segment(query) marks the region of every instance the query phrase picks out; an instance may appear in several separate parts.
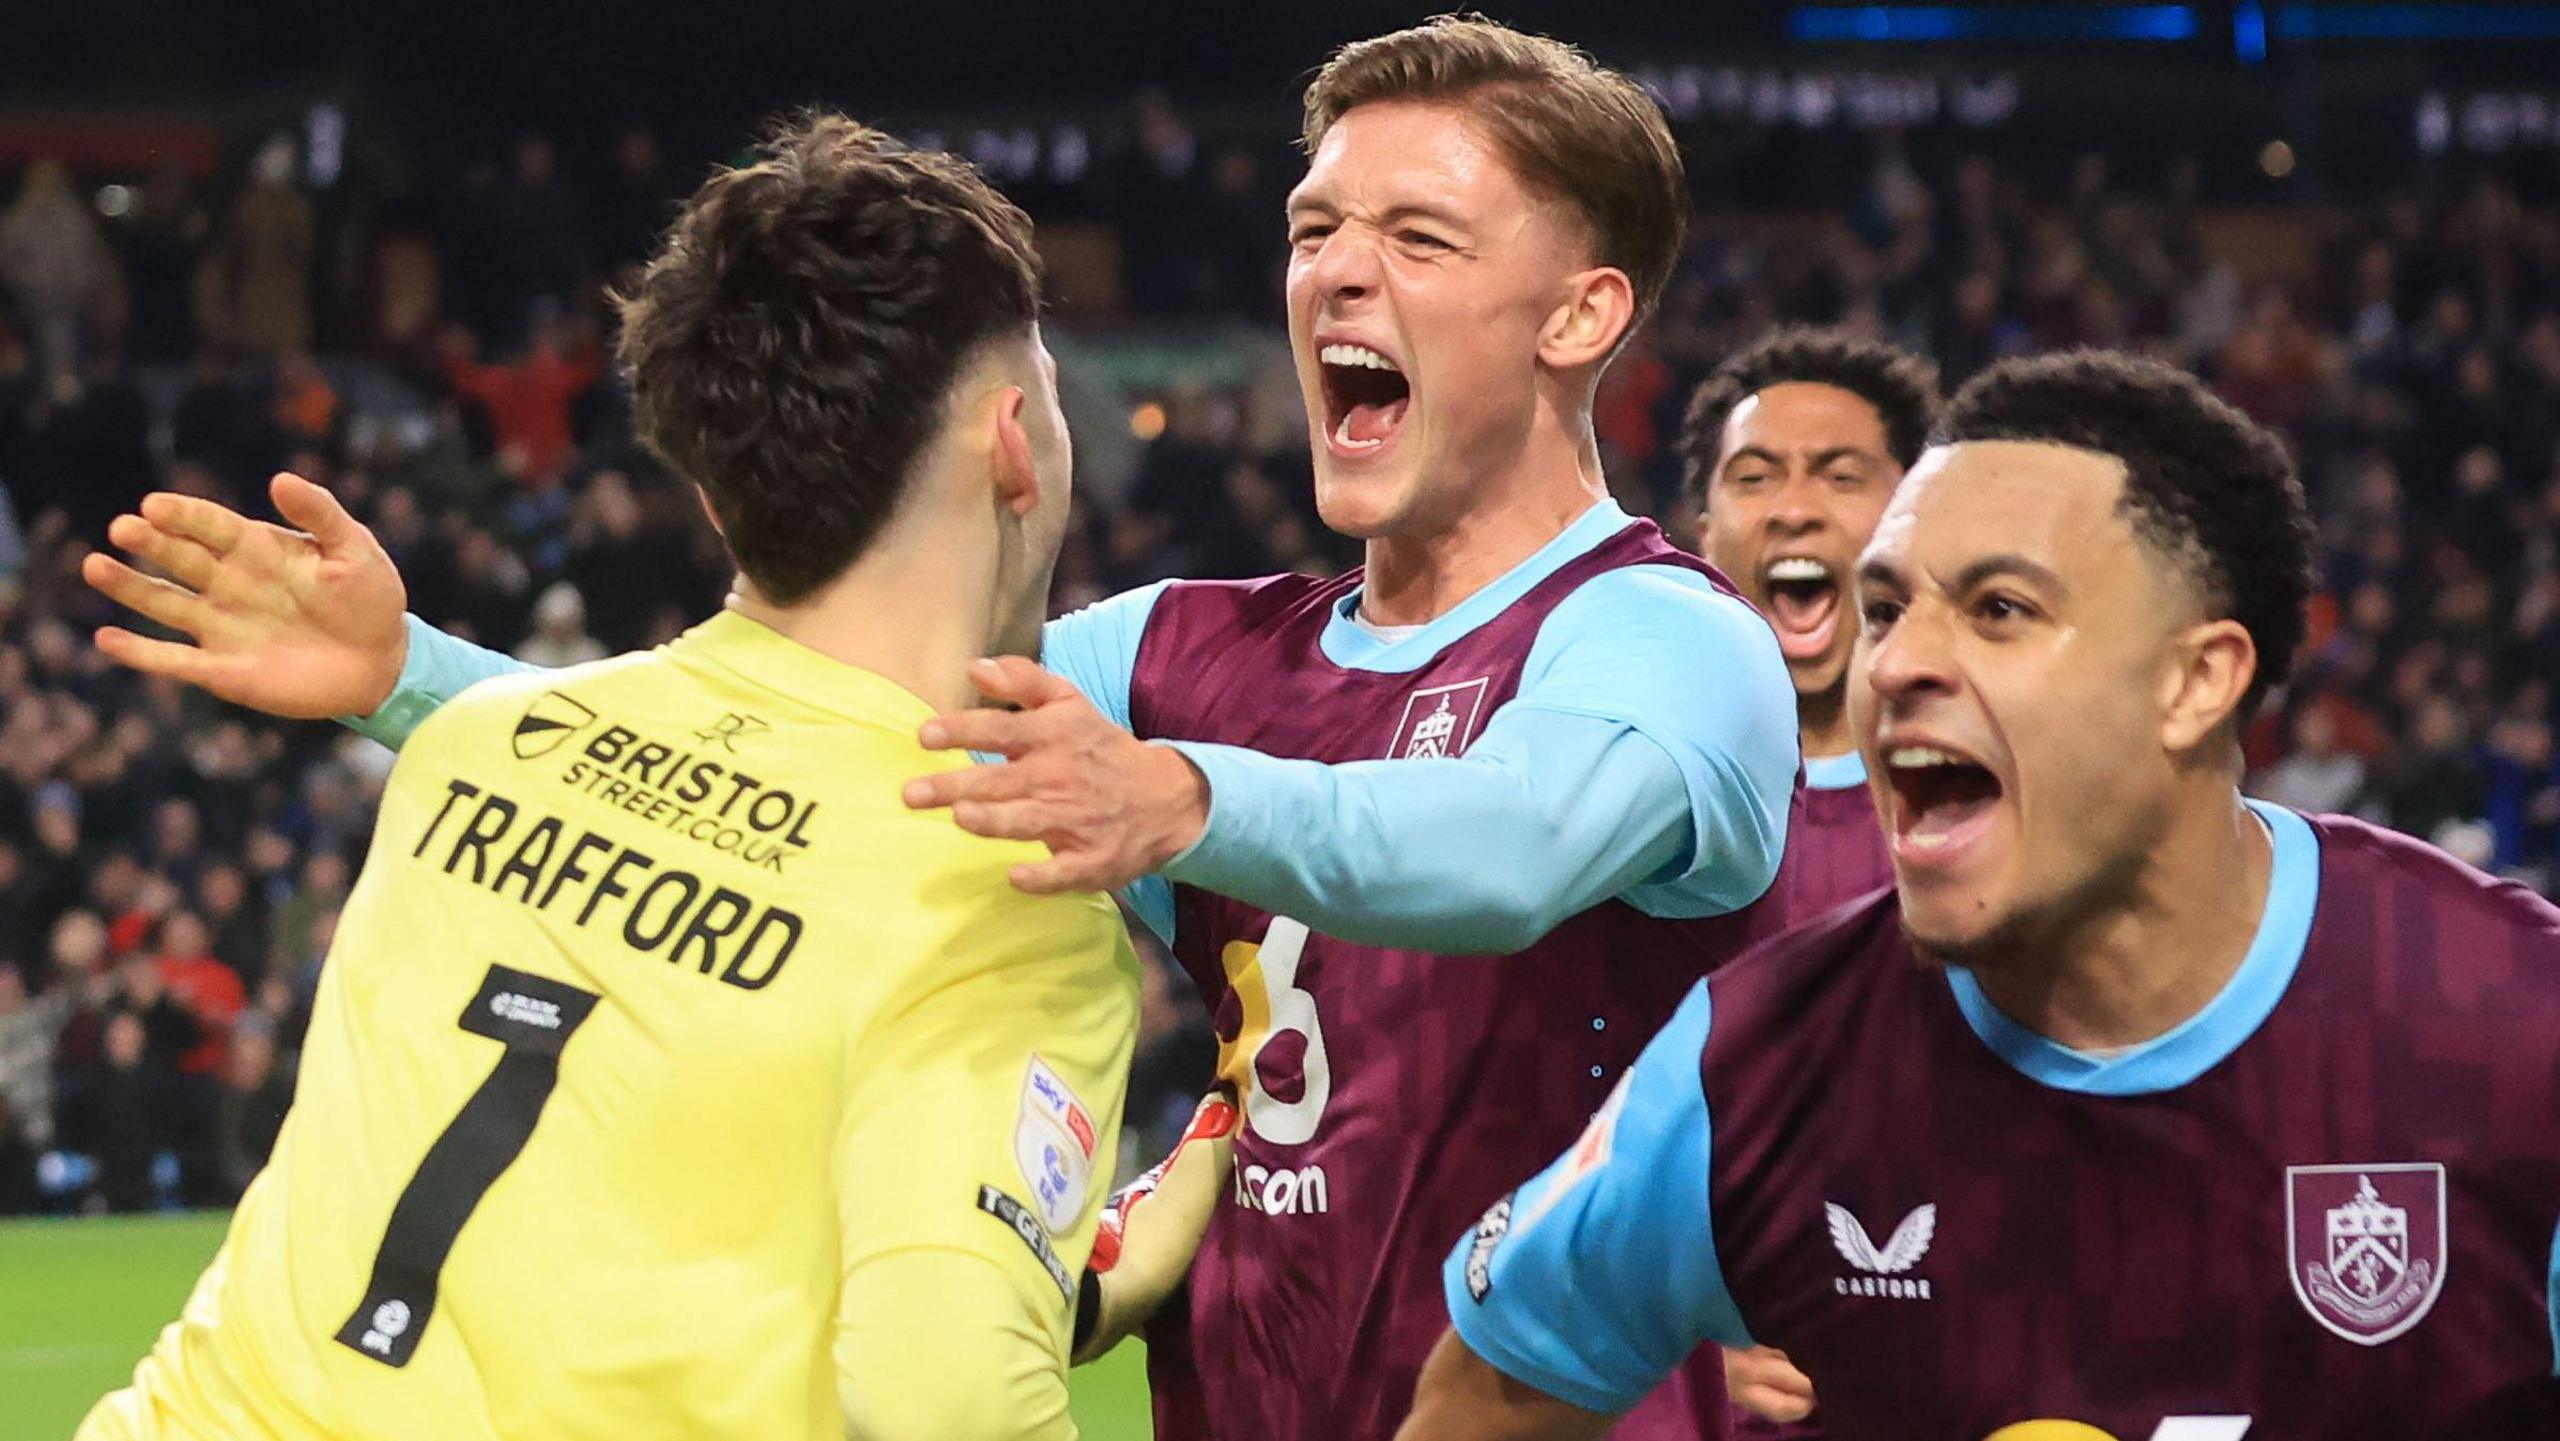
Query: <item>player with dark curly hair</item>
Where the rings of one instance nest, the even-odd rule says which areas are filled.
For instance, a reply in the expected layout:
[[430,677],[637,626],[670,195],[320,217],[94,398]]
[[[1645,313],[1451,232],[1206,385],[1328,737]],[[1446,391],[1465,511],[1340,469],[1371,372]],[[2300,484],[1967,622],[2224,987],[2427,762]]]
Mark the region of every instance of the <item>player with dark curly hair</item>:
[[1492,1210],[1447,1262],[1452,1318],[1405,1435],[1434,1440],[1595,1436],[1701,1340],[1779,1345],[1813,1378],[1832,1434],[1964,1438],[2521,1438],[2560,1435],[2552,1340],[2559,1319],[2560,908],[2416,842],[2345,817],[2309,816],[2242,798],[2239,731],[2300,650],[2312,553],[2302,494],[2281,443],[2184,373],[2122,355],[2085,352],[1997,364],[1960,391],[1862,556],[1850,708],[1891,844],[1897,890],[1798,928],[1703,982],[1571,1153]]
[[[1026,896],[1007,879],[1037,848],[980,838],[898,803],[901,783],[961,762],[918,745],[917,725],[968,698],[974,658],[1034,646],[1067,509],[1071,455],[1037,318],[1040,276],[1027,218],[964,164],[830,114],[782,125],[748,162],[703,184],[621,306],[640,437],[701,494],[742,575],[728,611],[654,651],[484,683],[420,723],[389,777],[369,858],[324,968],[294,1109],[184,1316],[79,1433],[83,1441],[160,1437],[1065,1437],[1072,1296],[1108,1183],[1136,1024],[1137,964],[1114,906],[1097,893]],[[253,705],[400,653],[398,581],[368,533],[316,487],[282,476],[275,498],[312,536],[254,524],[211,503],[160,495],[115,533],[174,583],[93,556],[90,578],[198,644],[121,639],[120,653]],[[286,610],[311,616],[320,641],[248,663],[226,641]]]
[[[1846,710],[1848,666],[1857,631],[1850,598],[1853,566],[1902,476],[1920,455],[1940,403],[1935,364],[1888,344],[1834,329],[1784,326],[1730,356],[1691,396],[1677,440],[1687,494],[1699,507],[1700,552],[1738,585],[1773,625],[1794,686],[1804,773],[1792,803],[1786,860],[1770,897],[1788,918],[1803,919],[1890,884],[1891,868]],[[1777,1352],[1764,1348],[1725,1358],[1723,1387],[1743,1413],[1735,1424],[1746,1441],[1810,1437],[1811,1384]],[[1711,1381],[1686,1369],[1637,1411],[1638,1422],[1682,1412],[1696,1417],[1698,1434],[1711,1435],[1724,1407]]]

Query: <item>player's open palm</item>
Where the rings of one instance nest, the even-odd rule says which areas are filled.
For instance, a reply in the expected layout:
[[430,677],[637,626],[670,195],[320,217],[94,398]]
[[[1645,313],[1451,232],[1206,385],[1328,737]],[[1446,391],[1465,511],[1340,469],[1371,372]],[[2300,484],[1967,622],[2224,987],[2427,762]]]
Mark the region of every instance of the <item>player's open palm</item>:
[[1052,852],[1051,861],[1015,867],[1010,876],[1017,888],[1034,894],[1118,889],[1155,870],[1197,841],[1206,825],[1208,798],[1205,780],[1177,750],[1143,742],[1105,716],[1069,683],[1021,657],[977,661],[970,676],[990,705],[1013,705],[1017,711],[983,708],[941,715],[926,724],[920,738],[929,749],[963,749],[1005,757],[1002,763],[930,775],[908,783],[905,802],[918,809],[949,807],[960,827],[983,836],[1044,842]]
[[279,474],[270,488],[277,509],[297,530],[253,520],[211,501],[157,492],[109,526],[109,542],[158,574],[148,574],[101,552],[84,558],[83,579],[108,597],[186,638],[178,641],[150,638],[119,627],[102,627],[94,638],[101,651],[119,664],[193,684],[227,701],[283,717],[314,718],[370,713],[391,694],[406,656],[405,590],[396,568],[373,535],[322,488],[292,474]]

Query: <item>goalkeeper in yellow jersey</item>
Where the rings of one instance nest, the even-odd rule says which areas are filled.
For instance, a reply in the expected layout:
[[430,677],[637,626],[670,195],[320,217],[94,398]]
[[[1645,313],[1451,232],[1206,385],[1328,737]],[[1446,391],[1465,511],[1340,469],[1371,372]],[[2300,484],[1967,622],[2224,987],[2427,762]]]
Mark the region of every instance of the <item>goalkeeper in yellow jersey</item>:
[[[622,352],[642,438],[701,493],[743,576],[728,611],[657,651],[481,684],[427,718],[401,753],[322,980],[294,1106],[272,1161],[244,1198],[222,1251],[132,1382],[91,1412],[80,1441],[164,1438],[1070,1437],[1065,1374],[1075,1295],[1110,1175],[1137,1012],[1137,968],[1115,908],[1101,895],[1025,896],[1006,877],[1041,848],[983,839],[899,801],[905,780],[956,763],[915,740],[926,718],[969,702],[974,657],[1033,648],[1068,505],[1069,447],[1036,317],[1039,274],[1026,218],[964,165],[825,115],[779,129],[751,163],[706,182],[623,304]],[[117,534],[168,581],[93,556],[91,581],[197,644],[113,638],[118,657],[256,707],[325,713],[337,686],[383,686],[258,634],[263,621],[344,582],[343,554],[371,542],[324,494],[280,477],[275,499],[309,537],[166,496]],[[301,595],[245,595],[222,579],[245,568]]]

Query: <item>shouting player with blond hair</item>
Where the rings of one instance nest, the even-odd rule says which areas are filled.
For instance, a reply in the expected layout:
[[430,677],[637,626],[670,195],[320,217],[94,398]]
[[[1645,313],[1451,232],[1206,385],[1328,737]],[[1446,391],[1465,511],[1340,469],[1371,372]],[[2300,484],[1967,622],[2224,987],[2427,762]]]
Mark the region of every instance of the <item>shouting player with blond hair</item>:
[[[624,305],[621,345],[643,438],[702,495],[744,577],[731,609],[658,651],[489,683],[419,724],[390,776],[369,860],[327,960],[294,1109],[211,1269],[129,1387],[98,1405],[80,1438],[910,1437],[1072,1436],[1064,1376],[1074,1286],[1109,1178],[1138,1006],[1135,962],[1114,906],[1095,893],[1028,897],[1006,881],[1038,848],[983,839],[897,804],[899,783],[955,764],[916,744],[921,721],[966,699],[973,658],[1034,643],[1067,510],[1070,452],[1037,322],[1038,272],[1026,218],[965,166],[832,116],[780,129],[751,163],[705,183]],[[311,539],[165,495],[115,533],[180,584],[91,558],[91,580],[200,645],[108,636],[112,652],[249,704],[285,709],[343,679],[331,667],[386,649],[364,626],[400,615],[396,576],[326,496],[287,476],[275,496]],[[365,576],[390,592],[330,612],[331,644],[246,665],[226,639],[322,592],[361,600]],[[225,566],[275,583],[225,585]]]

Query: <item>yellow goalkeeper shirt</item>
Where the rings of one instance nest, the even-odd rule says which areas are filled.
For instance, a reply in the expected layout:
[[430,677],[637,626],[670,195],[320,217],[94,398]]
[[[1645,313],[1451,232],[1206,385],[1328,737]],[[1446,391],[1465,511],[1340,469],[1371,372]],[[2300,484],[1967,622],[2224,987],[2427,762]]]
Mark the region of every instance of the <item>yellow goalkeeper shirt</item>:
[[1064,1373],[1073,1294],[1112,1167],[1139,1001],[1136,962],[1116,909],[1101,896],[1025,897],[1006,878],[1037,847],[984,840],[900,804],[905,779],[965,762],[917,746],[922,699],[730,613],[654,652],[483,683],[429,717],[402,752],[323,975],[291,1115],[209,1271],[127,1388],[99,1403],[81,1438],[513,1438],[1070,1436]]

